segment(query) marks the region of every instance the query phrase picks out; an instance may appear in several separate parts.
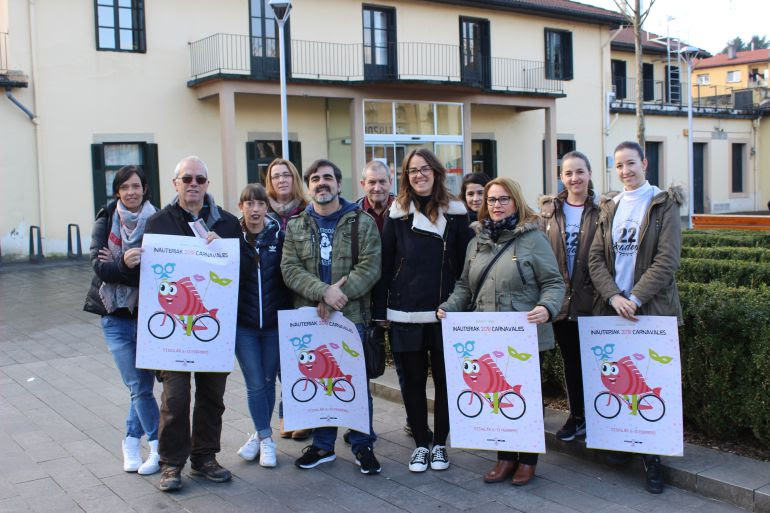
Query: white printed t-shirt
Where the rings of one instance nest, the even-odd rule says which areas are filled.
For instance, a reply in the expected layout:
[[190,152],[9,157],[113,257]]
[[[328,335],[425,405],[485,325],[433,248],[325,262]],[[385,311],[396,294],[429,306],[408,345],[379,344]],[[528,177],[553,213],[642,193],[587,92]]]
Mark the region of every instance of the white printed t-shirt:
[[584,205],[573,205],[564,200],[563,209],[565,220],[565,244],[568,274],[571,279],[573,273],[574,263],[578,248],[581,220],[584,209]]

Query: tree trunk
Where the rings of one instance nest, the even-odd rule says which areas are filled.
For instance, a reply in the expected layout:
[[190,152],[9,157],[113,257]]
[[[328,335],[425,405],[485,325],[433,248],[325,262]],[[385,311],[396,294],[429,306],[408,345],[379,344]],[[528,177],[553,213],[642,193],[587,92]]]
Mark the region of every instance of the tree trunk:
[[643,62],[641,14],[641,0],[635,0],[635,9],[633,23],[635,42],[636,80],[636,108],[637,130],[637,141],[643,149],[645,147],[645,123],[643,107],[643,89],[644,85],[643,78]]

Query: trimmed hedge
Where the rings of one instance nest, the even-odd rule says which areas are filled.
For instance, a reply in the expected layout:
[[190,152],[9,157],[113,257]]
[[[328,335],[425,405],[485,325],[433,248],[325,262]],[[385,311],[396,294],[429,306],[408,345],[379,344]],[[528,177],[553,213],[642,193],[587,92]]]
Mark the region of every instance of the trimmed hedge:
[[682,258],[677,273],[677,284],[689,282],[702,283],[720,282],[728,286],[737,287],[755,287],[770,284],[770,263],[758,262],[750,262],[731,260],[718,260],[699,258]]
[[713,247],[720,246],[743,247],[761,247],[770,249],[770,230],[763,230],[759,231],[749,230],[685,230],[682,234],[682,245],[692,247]]
[[765,262],[770,263],[770,249],[758,247],[729,247],[723,246],[713,247],[683,246],[681,252],[681,258],[701,258],[717,260],[729,260],[755,262]]
[[683,306],[684,324],[680,329],[680,343],[683,366],[684,413],[686,421],[709,435],[731,439],[738,433],[749,431],[763,444],[770,444],[770,287],[760,287],[755,289],[726,287],[720,283],[701,284],[693,283],[679,283],[680,298]]

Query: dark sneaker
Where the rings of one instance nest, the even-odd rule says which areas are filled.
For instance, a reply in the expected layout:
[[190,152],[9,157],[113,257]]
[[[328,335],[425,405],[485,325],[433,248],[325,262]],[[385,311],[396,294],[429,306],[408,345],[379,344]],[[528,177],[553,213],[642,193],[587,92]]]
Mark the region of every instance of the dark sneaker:
[[214,457],[199,464],[191,464],[191,469],[190,474],[196,476],[202,476],[211,481],[216,482],[225,482],[230,480],[232,476],[231,472],[220,465],[218,463]]
[[381,466],[374,454],[372,448],[367,447],[356,453],[356,464],[360,466],[361,473],[366,474],[376,474],[381,472]]
[[427,447],[417,447],[412,453],[408,467],[411,472],[423,472],[427,471],[430,452]]
[[446,446],[440,445],[434,445],[431,451],[430,456],[430,466],[432,470],[445,470],[449,468],[449,461],[447,453]]
[[336,458],[334,451],[327,451],[311,445],[308,445],[303,450],[303,455],[295,461],[295,465],[300,468],[305,469],[313,468],[322,463],[334,461]]
[[561,429],[556,433],[556,437],[563,441],[573,441],[578,436],[585,435],[586,429],[586,424],[584,419],[570,415],[569,417]]
[[181,467],[172,465],[161,465],[161,474],[159,484],[158,486],[161,491],[166,492],[178,490],[182,487],[181,476]]
[[404,426],[403,430],[408,436],[412,437],[413,435],[412,429],[410,424],[407,422]]
[[349,445],[351,444],[350,439],[351,430],[349,429],[345,431],[345,432],[343,435],[343,442]]
[[661,461],[659,456],[655,455],[645,455],[643,458],[646,474],[646,488],[649,493],[655,494],[659,494],[663,492],[664,485]]

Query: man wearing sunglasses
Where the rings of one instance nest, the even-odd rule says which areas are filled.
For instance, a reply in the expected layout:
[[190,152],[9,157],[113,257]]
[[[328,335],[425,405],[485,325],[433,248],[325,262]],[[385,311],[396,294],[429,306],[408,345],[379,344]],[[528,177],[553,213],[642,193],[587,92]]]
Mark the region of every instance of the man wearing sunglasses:
[[[225,407],[223,399],[227,377],[226,373],[158,371],[158,376],[163,385],[160,413],[159,448],[161,469],[160,490],[165,491],[177,490],[182,487],[181,472],[189,456],[192,475],[198,475],[215,482],[230,481],[231,473],[217,463],[215,456],[220,450],[220,440],[222,425],[222,417]],[[236,217],[217,206],[213,198],[207,191],[209,182],[207,166],[199,157],[187,156],[177,164],[172,181],[178,195],[164,208],[147,221],[145,233],[205,237],[209,243],[218,238],[235,238],[241,241],[241,275],[249,275],[248,267],[253,260],[243,239],[240,225]],[[192,431],[190,425],[190,381],[194,374],[196,387]]]

